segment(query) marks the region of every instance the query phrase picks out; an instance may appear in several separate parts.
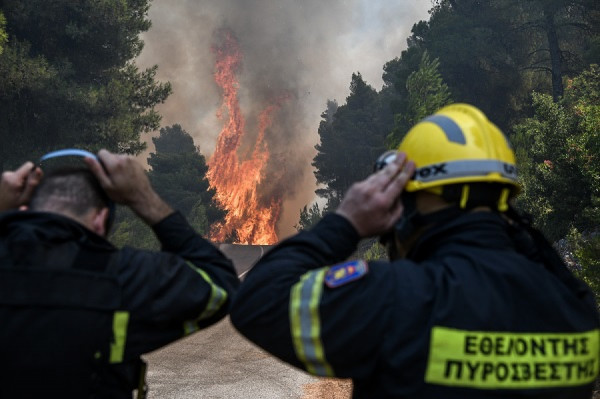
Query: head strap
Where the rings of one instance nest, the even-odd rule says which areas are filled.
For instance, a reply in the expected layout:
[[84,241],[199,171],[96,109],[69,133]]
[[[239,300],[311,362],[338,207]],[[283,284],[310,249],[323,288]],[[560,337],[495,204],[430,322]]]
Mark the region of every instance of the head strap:
[[[72,148],[57,150],[48,153],[44,155],[39,159],[38,164],[41,167],[42,162],[55,158],[71,156],[86,158],[91,158],[97,161],[104,167],[102,161],[94,154],[88,151],[80,149]],[[109,210],[109,214],[106,223],[106,231],[109,232],[114,222],[116,211],[116,207],[114,201],[111,200],[107,194],[103,191],[104,195],[104,199],[106,203]]]
[[88,157],[96,160],[100,162],[99,158],[94,154],[88,151],[84,150],[71,148],[72,149],[65,149],[53,151],[44,155],[40,158],[39,163],[40,163],[49,159],[60,157],[69,156],[73,156]]

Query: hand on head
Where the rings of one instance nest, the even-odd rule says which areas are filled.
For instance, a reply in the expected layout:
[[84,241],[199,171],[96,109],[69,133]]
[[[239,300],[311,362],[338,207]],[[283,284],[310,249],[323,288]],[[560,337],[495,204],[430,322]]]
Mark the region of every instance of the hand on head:
[[350,221],[361,237],[369,237],[379,235],[389,231],[401,216],[403,211],[403,206],[399,198],[406,184],[416,169],[413,161],[407,161],[405,153],[398,153],[397,157],[385,167],[362,181],[352,185],[346,194],[336,212]]
[[121,204],[131,206],[144,201],[145,197],[149,195],[153,190],[143,167],[132,156],[121,154],[115,154],[103,149],[98,152],[98,158],[100,162],[91,158],[85,158],[85,161],[91,170],[98,179],[101,185],[109,197],[114,201]]
[[3,172],[0,182],[0,211],[15,209],[27,205],[35,187],[40,183],[43,174],[41,170],[31,162],[26,162],[15,171],[7,171]]
[[158,195],[154,190],[142,165],[129,155],[115,154],[103,149],[98,152],[98,158],[100,162],[91,158],[84,159],[109,197],[115,202],[128,206],[150,225],[155,224],[173,211]]

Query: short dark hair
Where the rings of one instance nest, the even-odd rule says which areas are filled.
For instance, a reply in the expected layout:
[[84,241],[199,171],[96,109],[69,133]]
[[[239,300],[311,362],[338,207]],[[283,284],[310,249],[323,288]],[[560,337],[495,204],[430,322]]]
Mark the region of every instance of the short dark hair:
[[105,207],[109,207],[110,202],[106,194],[100,185],[99,181],[87,167],[64,167],[46,172],[41,182],[36,188],[32,195],[29,205],[30,209],[35,210],[43,210],[66,211],[72,213],[77,216],[82,216],[90,210]]

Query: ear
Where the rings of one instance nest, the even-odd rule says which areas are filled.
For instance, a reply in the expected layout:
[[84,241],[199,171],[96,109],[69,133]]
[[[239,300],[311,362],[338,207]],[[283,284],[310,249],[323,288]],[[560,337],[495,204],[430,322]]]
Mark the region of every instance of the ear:
[[107,233],[106,225],[109,215],[109,210],[106,206],[95,211],[92,217],[91,225],[93,231],[97,234],[101,236],[106,237]]

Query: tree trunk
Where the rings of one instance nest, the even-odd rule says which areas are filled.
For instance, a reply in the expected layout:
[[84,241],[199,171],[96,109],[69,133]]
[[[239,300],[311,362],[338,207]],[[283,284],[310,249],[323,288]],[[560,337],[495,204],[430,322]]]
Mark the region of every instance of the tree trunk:
[[552,86],[552,94],[554,102],[557,102],[559,98],[563,95],[564,91],[562,79],[562,74],[561,51],[559,45],[554,18],[554,11],[549,8],[551,7],[544,7],[544,14],[546,26],[546,31],[548,43],[551,62]]

